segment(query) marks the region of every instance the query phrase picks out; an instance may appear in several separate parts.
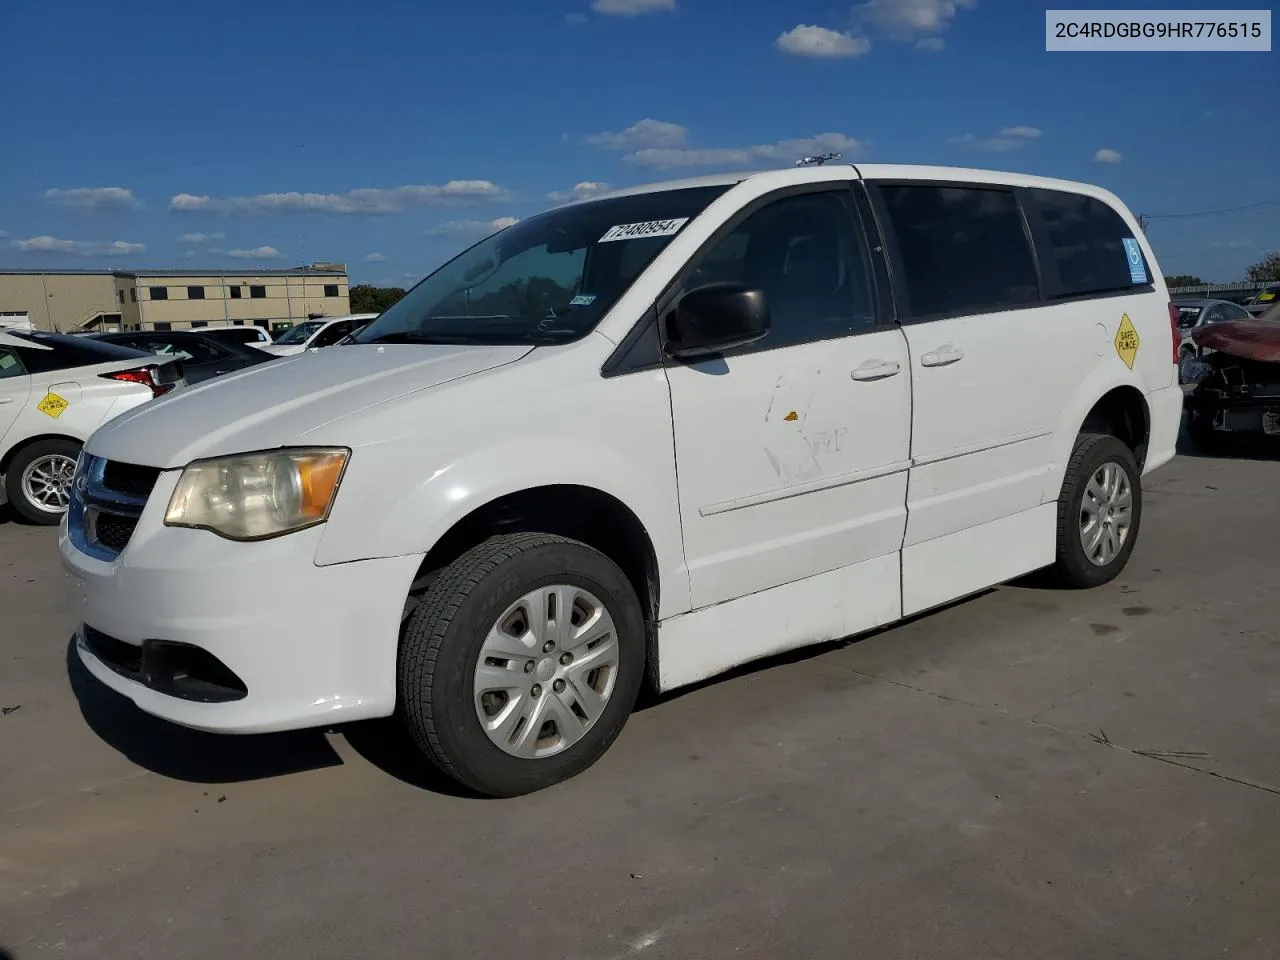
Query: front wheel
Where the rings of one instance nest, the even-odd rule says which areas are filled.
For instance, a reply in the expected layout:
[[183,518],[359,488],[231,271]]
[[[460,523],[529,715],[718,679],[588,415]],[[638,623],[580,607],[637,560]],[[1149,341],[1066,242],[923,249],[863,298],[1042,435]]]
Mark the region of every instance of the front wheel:
[[39,525],[57,525],[66,511],[70,500],[71,485],[81,445],[69,440],[52,439],[35,442],[20,450],[9,464],[6,473],[6,495],[16,513],[25,521]]
[[1125,567],[1136,542],[1142,514],[1142,496],[1140,472],[1133,453],[1127,445],[1111,435],[1083,434],[1078,438],[1067,468],[1058,505],[1057,554],[1054,573],[1064,586],[1083,589],[1110,582]]
[[398,670],[399,710],[418,746],[441,771],[480,794],[501,797],[526,794],[575,776],[594,764],[615,741],[635,705],[645,670],[645,624],[637,595],[622,571],[606,556],[582,543],[549,534],[526,533],[494,536],[465,553],[436,576],[408,621],[402,642]]

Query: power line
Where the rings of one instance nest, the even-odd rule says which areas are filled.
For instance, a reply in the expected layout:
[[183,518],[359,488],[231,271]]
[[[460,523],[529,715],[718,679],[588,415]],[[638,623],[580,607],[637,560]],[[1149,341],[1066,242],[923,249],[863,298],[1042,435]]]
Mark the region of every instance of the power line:
[[1239,206],[1206,211],[1143,215],[1148,219],[1163,219],[1188,218],[1210,216],[1231,213],[1273,205],[1280,204],[1280,198],[1276,198]]

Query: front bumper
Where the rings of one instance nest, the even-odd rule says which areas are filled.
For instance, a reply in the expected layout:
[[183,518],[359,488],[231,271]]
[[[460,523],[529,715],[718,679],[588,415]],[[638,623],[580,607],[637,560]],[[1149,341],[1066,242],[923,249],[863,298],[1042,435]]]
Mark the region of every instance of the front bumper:
[[[92,556],[76,546],[63,522],[59,546],[78,623],[77,649],[82,662],[98,679],[148,713],[188,727],[214,732],[257,733],[304,728],[390,715],[395,708],[398,635],[405,598],[422,557],[413,556],[365,560],[320,567],[312,562],[324,527],[256,543],[233,543],[206,531],[163,527],[162,513],[178,477],[162,474],[125,549],[111,561]],[[144,641],[163,641],[180,651],[194,648],[224,667],[244,690],[234,697],[202,695],[200,686],[158,680],[135,669]],[[134,664],[128,662],[133,647],[140,648]]]

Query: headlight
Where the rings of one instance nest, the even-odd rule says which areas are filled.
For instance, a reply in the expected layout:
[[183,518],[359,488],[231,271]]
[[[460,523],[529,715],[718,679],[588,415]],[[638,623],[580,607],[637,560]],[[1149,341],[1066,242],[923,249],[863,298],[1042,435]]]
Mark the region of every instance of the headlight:
[[185,468],[169,502],[164,521],[166,525],[206,529],[232,540],[261,540],[324,523],[328,516],[350,453],[347,449],[336,448],[318,449],[310,448],[269,451],[194,462]]

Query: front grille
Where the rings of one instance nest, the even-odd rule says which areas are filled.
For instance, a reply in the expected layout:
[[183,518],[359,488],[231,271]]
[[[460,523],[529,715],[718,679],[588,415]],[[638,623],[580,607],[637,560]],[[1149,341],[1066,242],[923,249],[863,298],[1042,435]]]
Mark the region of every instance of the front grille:
[[86,454],[82,456],[73,484],[68,519],[69,536],[77,548],[101,560],[114,560],[127,546],[162,470],[157,468],[112,461]]
[[104,466],[102,484],[108,490],[145,501],[149,496],[161,472],[158,468],[141,466],[115,461],[107,461]]
[[121,552],[128,543],[137,523],[137,518],[107,513],[98,513],[94,525],[94,539],[101,545],[117,553]]

